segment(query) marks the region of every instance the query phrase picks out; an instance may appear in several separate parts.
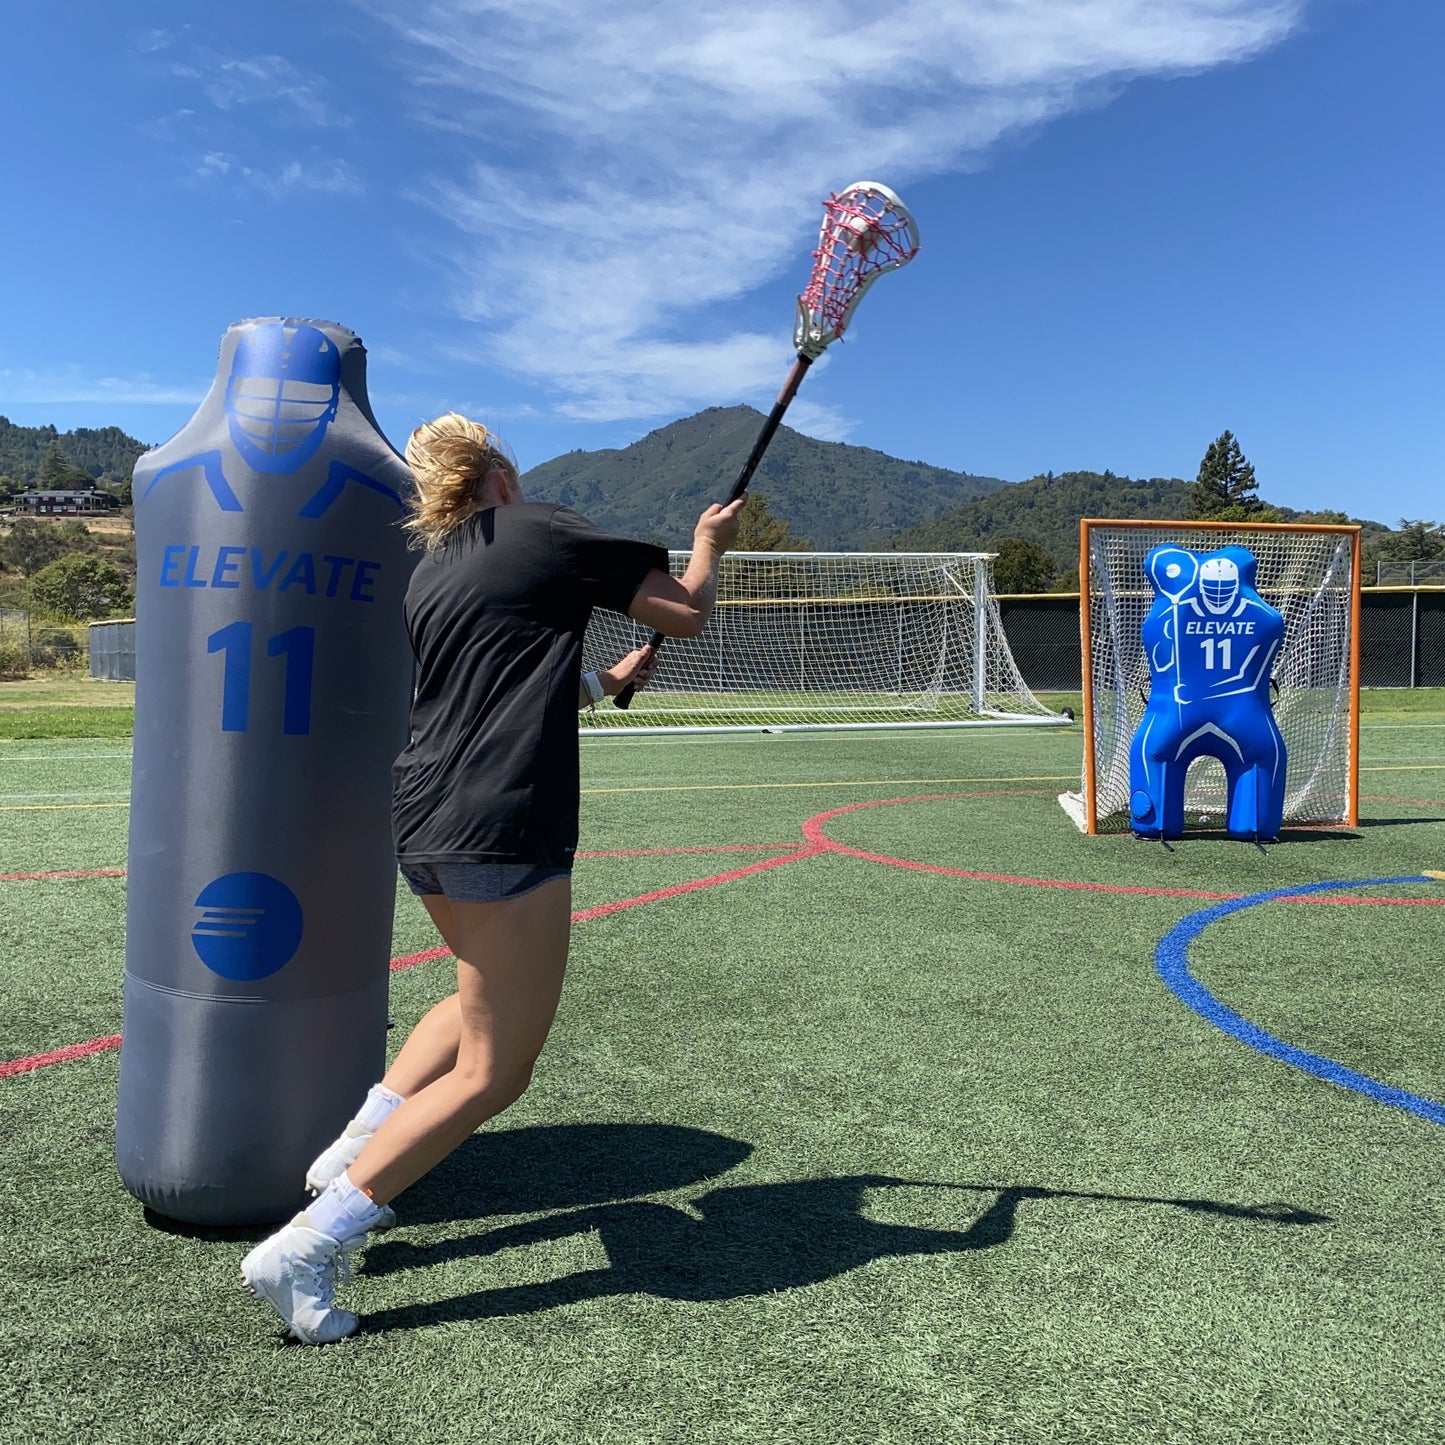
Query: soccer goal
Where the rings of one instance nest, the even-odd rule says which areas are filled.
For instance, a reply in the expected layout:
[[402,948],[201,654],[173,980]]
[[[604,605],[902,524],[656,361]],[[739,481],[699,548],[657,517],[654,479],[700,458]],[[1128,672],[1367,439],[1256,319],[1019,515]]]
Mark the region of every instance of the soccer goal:
[[[666,641],[655,678],[625,712],[606,703],[581,713],[583,732],[733,731],[929,727],[1065,723],[1027,689],[1010,652],[989,585],[990,554],[729,553],[721,560],[718,604],[707,630],[697,639]],[[648,640],[648,630],[615,613],[595,612],[584,646],[584,669],[600,668]],[[682,575],[692,554],[674,551],[669,558],[674,575]]]
[[[1284,616],[1286,634],[1273,666],[1271,690],[1274,714],[1288,749],[1284,815],[1285,823],[1356,823],[1358,800],[1359,527],[1347,526],[1084,519],[1081,523],[1080,595],[1085,751],[1081,791],[1061,795],[1060,802],[1083,832],[1129,831],[1130,744],[1149,697],[1150,671],[1141,640],[1142,623],[1155,598],[1142,564],[1155,546],[1171,544],[1202,554],[1233,544],[1247,548],[1258,559],[1258,594]],[[1185,793],[1185,818],[1193,824],[1223,816],[1226,800],[1224,768],[1214,759],[1201,759],[1189,770]]]

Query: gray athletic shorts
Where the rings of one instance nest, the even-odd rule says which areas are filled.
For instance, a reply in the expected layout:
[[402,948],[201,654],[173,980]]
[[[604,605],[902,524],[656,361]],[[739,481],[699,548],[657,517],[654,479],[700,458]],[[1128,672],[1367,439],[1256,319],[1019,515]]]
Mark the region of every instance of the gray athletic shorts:
[[411,891],[417,897],[442,894],[448,901],[481,903],[502,901],[520,897],[555,879],[570,876],[571,868],[544,865],[479,863],[418,863],[399,861],[400,872]]

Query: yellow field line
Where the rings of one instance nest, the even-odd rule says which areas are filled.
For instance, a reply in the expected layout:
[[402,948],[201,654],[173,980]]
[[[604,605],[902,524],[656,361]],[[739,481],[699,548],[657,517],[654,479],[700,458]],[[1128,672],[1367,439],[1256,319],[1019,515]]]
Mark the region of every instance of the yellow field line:
[[117,808],[129,808],[129,801],[124,802],[111,802],[28,805],[0,805],[0,811],[30,811]]
[[[735,784],[698,784],[582,789],[587,795],[626,793],[820,788],[833,787],[927,786],[966,783],[1011,783],[1034,782],[1057,783],[1076,781],[1075,776],[990,777],[821,781]],[[123,802],[86,803],[0,806],[0,811],[24,811],[113,808],[129,807],[124,801]]]
[[725,784],[658,785],[650,786],[582,789],[584,795],[623,793],[821,788],[834,787],[927,786],[964,783],[1078,782],[1076,774],[1059,776],[937,778],[921,779],[843,780]]

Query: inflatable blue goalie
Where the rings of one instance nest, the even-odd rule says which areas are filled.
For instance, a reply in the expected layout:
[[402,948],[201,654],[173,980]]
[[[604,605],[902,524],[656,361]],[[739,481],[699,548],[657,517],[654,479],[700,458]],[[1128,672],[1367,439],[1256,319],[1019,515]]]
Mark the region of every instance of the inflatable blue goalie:
[[1227,782],[1226,832],[1233,838],[1257,841],[1276,838],[1282,824],[1286,773],[1286,748],[1270,704],[1271,670],[1283,640],[1285,619],[1256,592],[1257,560],[1247,548],[1231,545],[1203,555],[1174,545],[1161,545],[1148,552],[1143,567],[1156,595],[1141,629],[1150,672],[1151,694],[1130,749],[1130,823],[1136,836],[1173,839],[1183,834],[1186,773],[1196,758],[1213,757],[1223,765]]

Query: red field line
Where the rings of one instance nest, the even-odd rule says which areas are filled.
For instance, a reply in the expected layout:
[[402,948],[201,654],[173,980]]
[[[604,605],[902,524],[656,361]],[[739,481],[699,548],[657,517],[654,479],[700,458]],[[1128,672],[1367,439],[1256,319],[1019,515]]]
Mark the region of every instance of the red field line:
[[[978,793],[925,795],[917,797],[858,802],[820,813],[803,824],[804,837],[820,851],[829,851],[884,865],[977,881],[989,881],[1021,886],[1148,896],[1193,898],[1209,901],[1228,901],[1245,895],[1191,890],[1046,879],[964,870],[909,860],[853,848],[829,838],[822,826],[832,819],[847,813],[899,803],[926,802],[974,797],[1001,796],[1005,793]],[[1445,906],[1445,898],[1390,898],[1303,895],[1283,901],[1400,906]],[[1036,793],[1042,790],[1015,790]]]
[[[1054,880],[960,869],[899,858],[858,849],[831,839],[824,831],[824,825],[835,818],[851,812],[901,803],[929,802],[974,797],[997,796],[1001,793],[943,794],[853,803],[818,814],[803,824],[804,837],[819,851],[834,852],[879,864],[946,876],[1023,886],[1158,896],[1196,898],[1223,902],[1238,895],[1127,885],[1114,885],[1064,880]],[[1015,790],[1037,794],[1045,790]]]
[[7,1077],[47,1066],[90,1056],[118,1048],[121,1043],[121,1034],[114,1034],[39,1054],[0,1063],[0,1077]]
[[[648,892],[634,897],[574,912],[571,921],[579,922],[632,908],[664,898],[713,886],[773,868],[810,855],[815,851],[800,844],[726,845],[717,848],[670,850],[679,852],[722,851],[784,847],[790,850],[781,856],[724,872],[707,878]],[[56,1064],[105,1052],[120,1046],[122,1035],[116,1034],[83,1043],[0,1063],[0,1079]],[[450,950],[443,945],[393,959],[389,965],[390,972],[400,972],[423,963],[450,956]]]
[[[701,845],[659,849],[639,849],[579,852],[574,856],[578,859],[598,859],[716,853],[744,851],[796,850],[804,846],[797,842],[785,843],[747,843],[716,845]],[[0,882],[15,881],[43,881],[100,877],[119,878],[127,876],[125,869],[100,869],[0,874]]]
[[[940,794],[856,802],[816,814],[802,823],[802,841],[790,844],[736,844],[581,854],[577,857],[669,856],[679,854],[786,849],[778,856],[706,877],[572,913],[574,924],[739,879],[829,852],[883,865],[944,876],[1022,886],[1133,895],[1227,901],[1243,895],[1189,890],[1046,879],[959,869],[855,849],[830,838],[823,829],[830,820],[857,811],[900,804],[986,797],[1041,795],[1050,789],[1014,789]],[[97,1054],[119,1047],[122,1037],[117,1034],[23,1058],[0,1062],[0,1078]],[[1393,906],[1445,906],[1445,898],[1385,898],[1306,895],[1282,901]],[[443,945],[393,959],[389,966],[393,973],[450,955]],[[123,876],[122,870],[98,870],[94,873],[17,875],[0,875],[0,882],[8,879],[89,876]],[[1445,806],[1438,803],[1389,798],[1369,798],[1373,802],[1412,802],[1424,806]]]
[[438,946],[391,960],[389,967],[390,972],[397,972],[440,958],[450,956],[450,949],[444,946]]
[[706,878],[647,892],[628,899],[575,912],[572,916],[573,922],[585,921],[671,897],[711,887],[775,868],[812,856],[820,850],[809,848],[799,848],[794,851]]
[[740,843],[720,845],[702,845],[660,849],[638,849],[578,852],[574,855],[578,859],[594,859],[717,853],[749,851],[786,850],[797,850],[804,846],[799,841],[785,843]]

